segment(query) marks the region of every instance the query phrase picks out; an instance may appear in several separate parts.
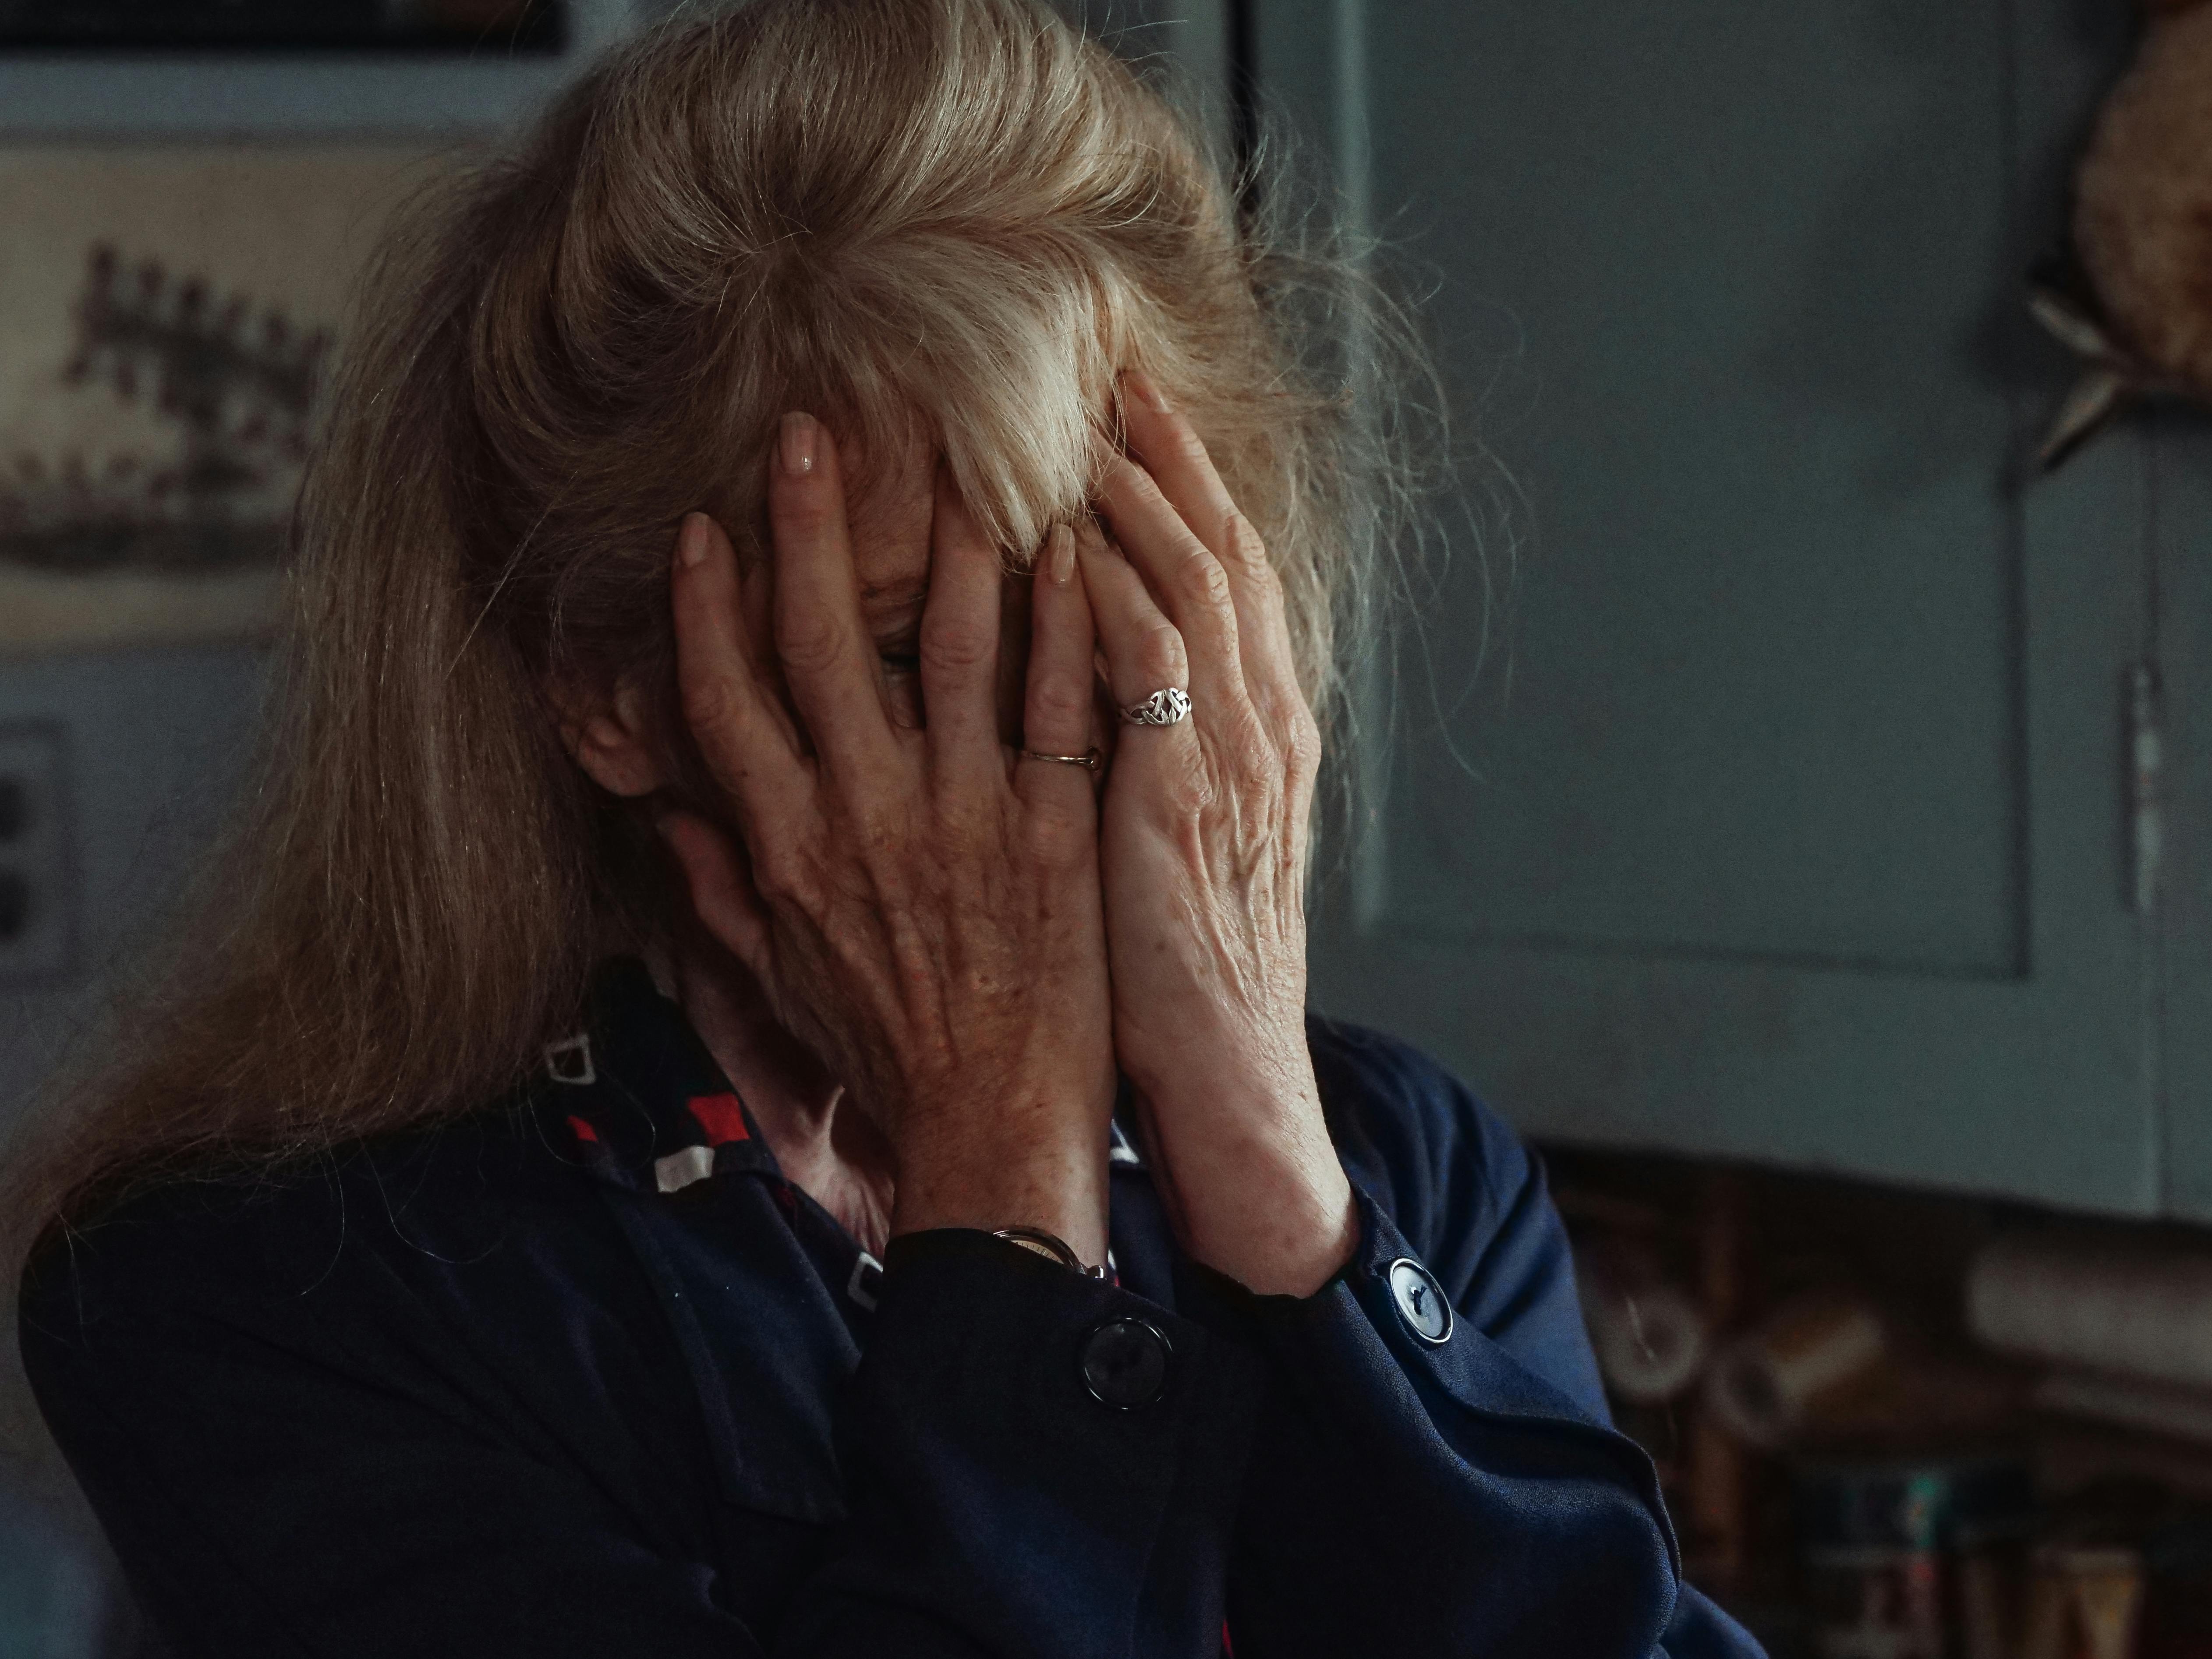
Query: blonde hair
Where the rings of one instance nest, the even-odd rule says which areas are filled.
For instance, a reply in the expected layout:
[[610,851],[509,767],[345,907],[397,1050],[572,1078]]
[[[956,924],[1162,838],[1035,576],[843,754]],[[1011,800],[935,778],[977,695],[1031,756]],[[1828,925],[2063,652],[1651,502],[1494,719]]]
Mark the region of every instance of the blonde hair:
[[483,1105],[517,1083],[575,1018],[590,964],[611,938],[651,936],[667,898],[637,812],[594,789],[563,751],[546,688],[641,672],[670,684],[666,568],[680,516],[702,506],[757,542],[764,460],[780,411],[810,407],[866,454],[925,434],[1012,562],[1024,561],[1050,525],[1083,514],[1114,432],[1114,376],[1141,365],[1178,397],[1280,569],[1307,689],[1328,730],[1343,726],[1332,653],[1374,594],[1389,469],[1361,483],[1362,422],[1350,399],[1310,372],[1311,302],[1340,303],[1332,266],[1262,234],[1188,122],[1140,76],[1033,0],[763,0],[668,27],[618,51],[561,99],[519,149],[427,201],[380,254],[331,394],[297,516],[290,612],[264,773],[180,966],[134,1024],[139,1047],[90,1083],[19,1182],[12,1214],[33,1229],[179,1170],[262,1164]]

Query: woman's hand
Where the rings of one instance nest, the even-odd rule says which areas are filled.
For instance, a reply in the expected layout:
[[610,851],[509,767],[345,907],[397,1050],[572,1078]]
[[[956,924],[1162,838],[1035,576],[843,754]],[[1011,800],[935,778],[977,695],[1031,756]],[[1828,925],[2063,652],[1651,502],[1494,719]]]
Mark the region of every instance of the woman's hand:
[[1311,1294],[1344,1263],[1357,1237],[1351,1190],[1326,1129],[1305,1036],[1306,941],[1304,902],[1310,811],[1319,757],[1318,729],[1297,681],[1280,586],[1259,538],[1231,500],[1195,433],[1148,381],[1132,374],[1124,382],[1125,430],[1139,465],[1117,460],[1101,487],[1102,508],[1124,558],[1095,536],[1083,539],[1082,566],[1115,702],[1126,708],[1168,686],[1188,690],[1193,713],[1173,726],[1121,726],[1103,805],[1102,858],[1117,1057],[1139,1093],[1154,1176],[1184,1246],[1197,1259],[1262,1292]]
[[[896,726],[860,611],[841,472],[830,434],[810,416],[787,416],[768,496],[774,544],[773,637],[796,724],[748,654],[738,572],[729,541],[703,514],[685,520],[672,582],[684,716],[734,811],[744,853],[699,817],[677,813],[664,826],[703,924],[762,981],[784,1024],[818,1053],[890,1142],[896,1164],[893,1233],[942,1226],[1038,1226],[1060,1236],[1089,1263],[1104,1259],[1107,1126],[1115,1091],[1092,774],[1079,767],[1018,760],[1000,741],[995,702],[1001,574],[998,557],[941,475],[932,532],[931,581],[918,644],[927,730]],[[1079,755],[1091,746],[1094,635],[1064,529],[1037,560],[1024,727],[1031,749]]]

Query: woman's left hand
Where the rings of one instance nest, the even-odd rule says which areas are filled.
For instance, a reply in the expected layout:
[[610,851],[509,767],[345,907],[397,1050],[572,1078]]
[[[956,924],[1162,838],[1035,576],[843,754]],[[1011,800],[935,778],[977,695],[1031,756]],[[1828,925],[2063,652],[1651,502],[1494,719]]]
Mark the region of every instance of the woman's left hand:
[[1297,682],[1280,586],[1260,539],[1231,499],[1194,430],[1146,378],[1129,374],[1121,398],[1131,460],[1115,461],[1101,486],[1101,508],[1121,551],[1094,533],[1080,539],[1082,566],[1115,702],[1125,708],[1169,686],[1188,691],[1191,714],[1171,726],[1121,726],[1103,803],[1101,853],[1117,1060],[1138,1091],[1154,1179],[1184,1247],[1194,1258],[1263,1293],[1311,1294],[1345,1263],[1357,1238],[1352,1193],[1324,1122],[1304,1030],[1306,937],[1304,902],[1311,804],[1319,757],[1319,730]]

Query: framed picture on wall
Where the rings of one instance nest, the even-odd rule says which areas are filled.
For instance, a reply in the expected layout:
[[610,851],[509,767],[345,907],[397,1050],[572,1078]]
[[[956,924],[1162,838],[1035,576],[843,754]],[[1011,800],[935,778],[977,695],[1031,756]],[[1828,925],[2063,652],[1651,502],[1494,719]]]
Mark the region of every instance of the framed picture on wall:
[[564,10],[559,0],[0,0],[0,50],[157,51],[367,50],[385,52],[557,52],[562,45]]
[[225,146],[61,146],[0,149],[0,652],[249,636],[266,629],[273,614],[287,519],[298,487],[313,401],[352,286],[392,211],[453,159],[453,150],[398,143]]
[[679,0],[0,0],[0,144],[15,140],[370,137],[493,131],[526,117],[609,46],[670,11]]

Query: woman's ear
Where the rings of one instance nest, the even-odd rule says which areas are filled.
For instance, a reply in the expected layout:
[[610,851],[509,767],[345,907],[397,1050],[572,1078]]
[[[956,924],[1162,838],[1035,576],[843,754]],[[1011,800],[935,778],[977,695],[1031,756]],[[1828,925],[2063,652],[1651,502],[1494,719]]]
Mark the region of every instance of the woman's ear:
[[652,793],[672,781],[664,769],[642,691],[634,680],[624,677],[610,690],[555,687],[551,693],[564,745],[582,769],[605,789],[619,797],[638,797]]

